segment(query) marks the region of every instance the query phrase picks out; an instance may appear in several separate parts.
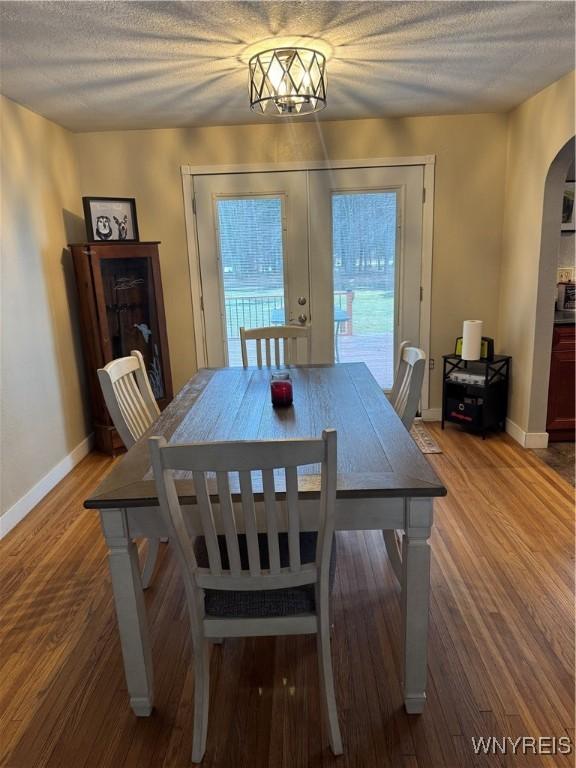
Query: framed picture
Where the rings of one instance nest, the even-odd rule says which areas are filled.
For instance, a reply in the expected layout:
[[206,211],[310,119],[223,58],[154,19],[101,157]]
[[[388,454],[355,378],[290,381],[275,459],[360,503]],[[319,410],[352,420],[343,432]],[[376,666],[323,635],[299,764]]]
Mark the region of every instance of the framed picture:
[[574,204],[575,188],[575,181],[566,181],[564,191],[562,209],[562,218],[561,231],[576,231],[575,208]]
[[120,241],[138,241],[139,237],[136,213],[135,198],[127,198],[83,197],[82,199],[88,240],[93,242]]

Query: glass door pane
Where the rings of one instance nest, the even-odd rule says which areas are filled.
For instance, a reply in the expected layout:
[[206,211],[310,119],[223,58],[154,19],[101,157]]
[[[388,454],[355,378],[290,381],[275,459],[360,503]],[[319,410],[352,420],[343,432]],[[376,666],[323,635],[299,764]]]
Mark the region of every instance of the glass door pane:
[[391,190],[332,194],[332,222],[334,309],[334,355],[336,362],[365,362],[382,388],[392,388],[394,368],[397,202],[397,191]]
[[[194,197],[199,257],[204,350],[200,361],[209,367],[234,366],[241,365],[240,327],[251,328],[288,323],[307,324],[309,315],[309,279],[306,171],[203,175],[194,178]],[[250,362],[256,362],[253,348]]]
[[312,321],[312,355],[315,362],[365,363],[381,387],[388,390],[392,387],[397,349],[401,341],[408,340],[418,346],[420,334],[420,291],[421,279],[423,172],[421,166],[391,166],[309,171],[310,221],[309,231]]
[[128,356],[132,350],[139,350],[143,356],[154,396],[158,401],[165,397],[165,388],[159,338],[159,332],[150,258],[131,257],[129,258],[109,258],[94,260],[100,266],[104,300],[106,305],[107,333],[110,343],[112,358]]
[[[231,198],[216,199],[218,235],[218,246],[221,262],[227,347],[227,364],[233,366],[242,365],[239,329],[283,324],[285,320],[284,265],[282,196],[274,197]],[[255,344],[248,344],[249,364],[256,364]]]

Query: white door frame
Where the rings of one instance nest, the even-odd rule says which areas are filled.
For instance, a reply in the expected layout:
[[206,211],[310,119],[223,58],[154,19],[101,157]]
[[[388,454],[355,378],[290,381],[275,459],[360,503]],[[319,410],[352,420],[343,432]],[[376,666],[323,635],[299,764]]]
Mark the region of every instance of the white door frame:
[[[197,364],[198,368],[206,367],[207,356],[206,351],[201,277],[195,213],[194,188],[194,176],[206,175],[320,170],[411,165],[422,165],[424,170],[424,190],[422,231],[420,345],[429,359],[430,353],[431,301],[432,279],[435,155],[331,161],[298,161],[278,163],[229,164],[225,165],[199,166],[181,165],[186,231],[187,239]],[[429,369],[427,365],[424,378],[421,403],[423,411],[429,408]]]

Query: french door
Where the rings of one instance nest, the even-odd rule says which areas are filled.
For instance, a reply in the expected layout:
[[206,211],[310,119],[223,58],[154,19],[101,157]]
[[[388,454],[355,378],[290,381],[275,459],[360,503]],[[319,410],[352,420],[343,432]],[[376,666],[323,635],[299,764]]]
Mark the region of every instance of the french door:
[[315,362],[365,362],[380,385],[387,390],[392,387],[396,352],[400,340],[409,339],[415,344],[419,343],[421,264],[423,170],[421,166],[384,167],[313,171],[309,173],[310,227],[310,275],[312,332],[312,355]]
[[206,357],[209,368],[241,364],[239,329],[296,322],[298,315],[307,314],[298,310],[308,304],[309,290],[306,172],[271,173],[228,174],[194,177],[194,190],[202,288]]
[[239,328],[288,323],[311,325],[313,363],[365,361],[382,388],[391,388],[397,345],[404,338],[419,342],[423,166],[388,167],[207,175],[193,177],[205,332],[206,359],[209,366],[241,365]]

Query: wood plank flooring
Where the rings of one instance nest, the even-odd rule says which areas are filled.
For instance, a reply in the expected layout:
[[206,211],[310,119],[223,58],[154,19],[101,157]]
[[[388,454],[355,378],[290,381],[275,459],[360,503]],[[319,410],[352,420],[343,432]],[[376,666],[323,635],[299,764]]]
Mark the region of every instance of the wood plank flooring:
[[[400,594],[378,532],[340,534],[335,594],[333,646],[337,692],[345,755],[332,758],[321,713],[314,638],[230,640],[213,650],[211,664],[211,709],[205,766],[224,768],[323,768],[462,768],[492,766],[572,766],[574,756],[474,755],[471,738],[482,736],[574,736],[574,552],[573,489],[553,470],[503,435],[482,440],[452,427],[443,432],[435,424],[430,429],[445,453],[428,457],[450,492],[436,503],[436,522],[432,538],[432,594],[429,660],[429,700],[423,716],[407,716],[403,710],[400,677]],[[0,545],[0,765],[10,768],[173,768],[190,765],[193,680],[184,593],[170,545],[163,547],[153,586],[146,594],[156,668],[156,709],[151,718],[135,719],[128,706],[105,551],[96,514],[82,509],[82,501],[110,469],[112,460],[92,453]]]

